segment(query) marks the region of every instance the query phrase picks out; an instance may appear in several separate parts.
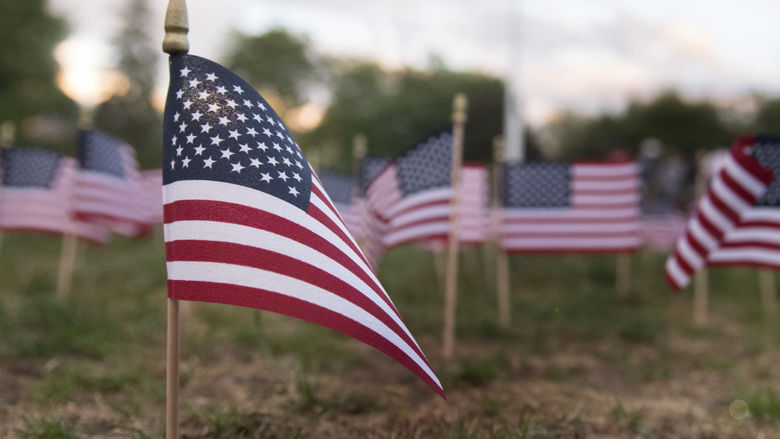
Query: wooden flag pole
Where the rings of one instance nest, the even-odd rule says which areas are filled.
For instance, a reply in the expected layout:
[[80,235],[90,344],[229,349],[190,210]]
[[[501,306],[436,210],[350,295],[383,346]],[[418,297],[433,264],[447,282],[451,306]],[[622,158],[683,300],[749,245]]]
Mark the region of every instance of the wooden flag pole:
[[[166,362],[166,439],[178,439],[178,403],[179,381],[179,301],[168,297],[167,302],[167,339]],[[189,43],[187,38],[188,28],[188,18],[185,0],[169,0],[164,23],[165,35],[162,46],[164,52],[172,55],[176,54],[187,53],[189,49]]]
[[[708,275],[706,265],[694,274],[694,322],[698,325],[706,325],[708,318],[708,304],[709,300]],[[706,173],[706,154],[702,149],[696,152],[696,159],[698,171],[695,182],[695,199],[698,200],[706,194],[706,188],[708,176]]]
[[498,231],[499,227],[499,210],[502,204],[503,193],[502,188],[504,168],[503,140],[500,136],[494,137],[493,148],[492,195],[491,224],[491,228],[494,250],[495,248],[496,280],[498,315],[499,326],[506,328],[510,323],[510,305],[508,257],[507,253],[502,248]]
[[616,256],[616,289],[619,296],[623,297],[627,296],[630,290],[631,276],[631,253],[621,253]]
[[467,116],[466,112],[468,103],[466,95],[459,92],[455,97],[453,103],[453,113],[452,117],[453,127],[451,177],[452,196],[451,201],[450,226],[448,240],[447,269],[445,283],[445,297],[443,343],[443,358],[448,359],[453,356],[455,344],[455,315],[457,295],[458,253],[458,202],[460,186],[460,174],[462,163],[462,154],[464,135],[464,127]]
[[[15,126],[13,122],[9,120],[5,120],[0,126],[0,149],[9,148],[13,145],[15,138]],[[0,231],[0,250],[2,247],[3,235]],[[0,166],[3,164],[0,160]]]
[[[367,154],[368,147],[367,138],[364,134],[358,133],[353,136],[352,159],[352,173],[358,185],[362,184],[362,164]],[[363,232],[360,236],[356,236],[356,240],[358,245],[365,255],[369,255],[366,239]],[[357,190],[362,191],[359,187]]]
[[775,274],[773,270],[769,269],[759,269],[758,273],[759,277],[759,284],[761,296],[762,309],[766,317],[771,317],[775,315],[777,306],[776,289]]

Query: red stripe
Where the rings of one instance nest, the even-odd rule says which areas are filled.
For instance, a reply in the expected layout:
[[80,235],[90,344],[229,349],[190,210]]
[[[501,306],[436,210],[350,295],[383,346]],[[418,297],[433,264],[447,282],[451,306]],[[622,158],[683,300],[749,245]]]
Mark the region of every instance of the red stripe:
[[759,220],[746,220],[744,221],[740,221],[738,225],[739,229],[754,227],[779,228],[780,228],[780,223],[775,221]]
[[697,219],[704,229],[706,229],[712,237],[713,236],[719,243],[722,239],[724,233],[718,228],[704,215],[702,210],[697,210],[696,215]]
[[371,279],[367,272],[329,241],[306,228],[285,218],[277,216],[268,212],[237,204],[215,201],[191,200],[184,200],[164,205],[165,224],[176,221],[193,220],[212,221],[237,224],[273,232],[284,236],[316,250],[328,256],[352,272],[362,280],[395,311],[394,306],[378,284]]
[[750,260],[736,259],[737,260],[721,261],[709,261],[707,265],[720,267],[729,266],[741,266],[759,268],[776,270],[780,269],[779,265],[768,263],[763,263]]
[[709,189],[709,196],[712,203],[718,211],[731,220],[735,225],[739,219],[739,213],[732,208],[721,199],[719,194],[712,189]]
[[342,315],[305,301],[266,290],[216,283],[168,280],[169,297],[173,299],[238,305],[248,307],[266,310],[294,317],[335,330],[365,343],[384,353],[397,361],[413,372],[444,398],[446,397],[442,389],[411,359],[395,345],[368,328]]
[[692,266],[687,263],[682,257],[681,253],[676,251],[674,256],[678,264],[683,271],[688,275],[692,275],[695,270],[694,270]]
[[756,247],[771,250],[775,250],[780,251],[780,244],[776,244],[763,241],[744,240],[740,240],[732,241],[726,240],[721,244],[720,248],[729,248],[752,247]]
[[681,289],[681,286],[675,282],[675,281],[671,276],[667,270],[665,270],[664,273],[665,278],[667,282],[673,290],[675,293],[679,293]]
[[230,243],[206,241],[182,240],[166,243],[166,254],[172,255],[167,261],[193,261],[216,262],[258,268],[295,278],[317,286],[339,296],[363,309],[381,321],[402,339],[428,364],[424,354],[417,347],[415,343],[394,320],[389,317],[384,311],[361,292],[348,283],[319,268],[286,255],[259,248]]
[[751,136],[745,136],[736,140],[731,150],[732,157],[749,173],[766,185],[772,182],[774,175],[770,170],[764,167],[753,157],[747,153],[748,148],[755,143],[755,138]]
[[445,198],[431,200],[418,204],[411,205],[406,207],[405,209],[395,213],[393,216],[394,219],[409,212],[421,209],[440,205],[449,206],[451,205],[451,198],[452,197],[448,196]]
[[574,196],[599,196],[597,195],[606,196],[619,196],[631,194],[638,195],[637,188],[613,189],[594,189],[590,188],[588,189],[573,189],[571,193]]
[[578,201],[574,201],[571,206],[576,209],[601,209],[609,211],[613,209],[618,210],[616,209],[637,208],[638,206],[638,200],[636,201],[617,204],[594,203],[588,202]]
[[742,187],[728,172],[721,172],[720,177],[721,175],[722,180],[732,191],[749,204],[753,204],[755,202],[756,198]]
[[695,236],[692,234],[690,230],[686,230],[684,237],[689,243],[692,249],[698,253],[702,258],[706,258],[708,252],[704,245],[699,243]]

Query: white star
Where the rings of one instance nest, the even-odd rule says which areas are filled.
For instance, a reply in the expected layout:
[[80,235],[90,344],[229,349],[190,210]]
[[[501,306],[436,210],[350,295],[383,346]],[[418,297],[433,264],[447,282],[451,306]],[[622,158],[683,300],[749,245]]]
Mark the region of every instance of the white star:
[[219,158],[225,158],[229,160],[234,153],[228,148],[224,149],[226,150],[221,150],[222,157]]
[[208,109],[207,111],[216,112],[218,111],[219,107],[216,103],[211,103],[213,104],[209,104]]
[[179,130],[181,133],[185,132],[186,128],[186,123],[182,122],[179,127]]
[[283,159],[283,163],[289,167],[292,165],[292,164],[288,158],[284,157]]
[[205,151],[206,148],[199,144],[195,149],[195,154],[193,155],[201,155],[203,151]]
[[207,73],[206,78],[207,81],[215,81],[219,78],[218,77],[216,74],[212,73]]
[[262,119],[260,115],[258,114],[254,114],[253,112],[253,119],[257,121],[258,122],[262,122]]
[[293,153],[292,147],[291,149],[288,145],[286,148],[285,148],[288,153],[292,155]]
[[280,131],[276,131],[274,135],[280,138],[280,139],[284,139],[283,135]]
[[192,120],[197,121],[202,117],[202,113],[199,112],[199,110],[196,110],[196,112],[192,114]]
[[191,80],[190,79],[189,83],[191,87],[196,87],[202,82],[196,78]]
[[243,105],[249,108],[252,108],[253,106],[253,104],[248,100],[243,100]]
[[189,163],[191,160],[188,156],[184,156],[186,157],[182,160],[182,168],[188,168]]
[[176,142],[176,136],[174,135],[171,139],[171,145],[174,145]]
[[268,148],[264,142],[258,142],[257,144],[257,148],[261,149],[264,153]]
[[249,148],[248,144],[240,144],[240,152],[248,153],[250,152],[250,148]]
[[204,168],[208,168],[213,169],[212,166],[215,161],[210,157],[208,157],[208,158],[204,160]]
[[299,169],[303,169],[303,167],[300,162],[296,160],[295,162],[295,166],[299,168]]
[[275,125],[275,121],[271,116],[267,116],[267,120],[272,126]]
[[228,99],[226,103],[226,105],[233,109],[237,106],[237,103],[234,101],[230,99]]
[[181,99],[183,97],[184,91],[181,89],[177,91],[176,94],[177,99]]
[[293,140],[291,136],[289,135],[284,136],[287,138],[288,142],[293,143]]
[[219,124],[225,126],[230,122],[228,118],[224,116],[223,116],[219,118]]
[[212,128],[208,122],[206,124],[200,125],[202,132],[209,133]]
[[175,159],[172,159],[170,163],[171,167],[171,169],[174,169],[175,167]]
[[233,88],[234,91],[240,94],[242,94],[244,90],[239,86],[238,85],[234,85]]
[[238,140],[239,136],[238,130],[229,130],[229,138],[233,138],[236,140]]
[[258,134],[256,130],[255,129],[250,127],[250,128],[247,129],[247,131],[246,135],[250,135],[254,137]]
[[222,139],[218,134],[217,136],[211,137],[212,144],[219,146],[219,144],[225,139]]
[[293,178],[299,182],[303,181],[302,180],[301,176],[297,173],[293,172]]
[[258,109],[259,107],[262,111],[266,111],[267,109],[263,103],[258,101],[257,103]]
[[189,100],[183,102],[183,108],[185,109],[189,109],[193,103]]
[[261,174],[260,180],[263,181],[267,182],[271,182],[272,178],[269,173],[261,173],[260,176]]
[[244,170],[244,166],[242,166],[240,162],[236,162],[238,163],[231,163],[232,167],[231,173],[232,172],[236,172],[240,173],[243,168]]
[[227,90],[224,86],[219,86],[216,88],[216,92],[220,94],[224,94],[228,91]]
[[286,175],[286,172],[280,171],[282,172],[278,172],[278,178],[283,180],[285,183],[290,177]]
[[279,163],[276,159],[276,158],[272,156],[268,159],[268,163],[274,166],[275,166]]
[[179,146],[176,150],[177,156],[181,156],[183,149],[183,147]]
[[198,96],[200,99],[204,99],[208,98],[208,92],[204,90],[204,91],[199,92]]
[[177,122],[178,121],[180,117],[180,113],[178,112],[177,111],[174,115],[174,119],[173,117],[174,122]]
[[273,145],[273,149],[278,150],[276,151],[280,151],[282,150],[281,146],[277,143],[274,142]]
[[185,65],[185,68],[180,70],[181,77],[187,77],[191,70],[187,67]]
[[263,130],[263,134],[270,138],[272,134],[270,130],[268,128],[264,128]]
[[246,116],[242,113],[238,113],[236,117],[239,121],[244,122],[245,122],[248,120]]
[[294,186],[289,186],[289,194],[291,194],[295,196],[296,197],[300,194]]
[[259,159],[255,158],[250,158],[251,164],[250,162],[250,166],[253,166],[259,168],[262,163],[261,163]]
[[193,134],[191,134],[186,136],[187,138],[187,143],[189,144],[193,143],[194,140],[197,136]]

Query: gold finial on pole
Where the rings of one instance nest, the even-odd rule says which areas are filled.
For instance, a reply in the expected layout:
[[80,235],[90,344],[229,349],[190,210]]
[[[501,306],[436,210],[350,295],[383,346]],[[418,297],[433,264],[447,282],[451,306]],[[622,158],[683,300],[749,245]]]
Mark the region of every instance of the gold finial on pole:
[[167,8],[164,27],[165,31],[165,35],[162,46],[164,52],[171,54],[186,53],[190,50],[187,35],[189,29],[188,24],[188,18],[186,4],[185,0],[170,0]]
[[7,120],[2,122],[0,126],[0,148],[4,148],[11,147],[15,140],[16,129],[14,124],[11,120]]

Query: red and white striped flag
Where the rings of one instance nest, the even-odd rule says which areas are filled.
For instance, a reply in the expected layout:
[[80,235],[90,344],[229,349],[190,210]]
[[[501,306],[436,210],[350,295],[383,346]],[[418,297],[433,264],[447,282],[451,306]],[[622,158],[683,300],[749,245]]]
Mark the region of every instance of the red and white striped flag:
[[687,222],[687,218],[679,212],[671,212],[669,213],[643,216],[641,220],[642,234],[642,238],[643,242],[649,249],[657,251],[667,251],[673,248],[680,235],[684,232]]
[[667,281],[677,291],[686,286],[694,272],[707,265],[753,265],[780,268],[780,215],[777,207],[780,203],[780,188],[774,176],[780,163],[780,138],[773,136],[741,137],[736,141],[724,165],[711,180],[708,191],[699,202],[695,215],[689,220],[684,235],[678,239],[674,255],[667,260],[665,274]]
[[164,118],[163,191],[169,298],[222,303],[259,308],[293,316],[334,329],[369,344],[400,362],[443,396],[443,390],[431,367],[358,247],[295,141],[268,103],[244,81],[220,65],[192,55],[171,55],[170,60],[170,83]]
[[596,163],[515,163],[506,165],[501,244],[504,249],[511,252],[619,252],[636,250],[641,242],[639,219],[639,189],[638,168],[635,162],[600,162]]

